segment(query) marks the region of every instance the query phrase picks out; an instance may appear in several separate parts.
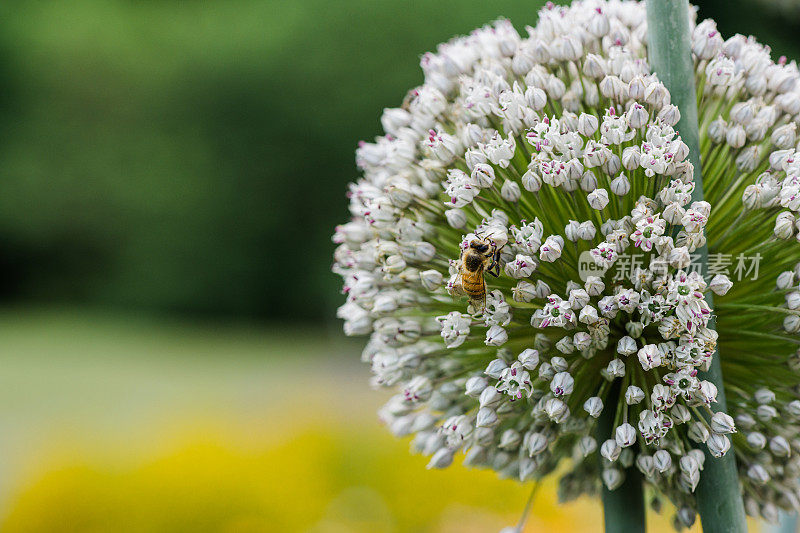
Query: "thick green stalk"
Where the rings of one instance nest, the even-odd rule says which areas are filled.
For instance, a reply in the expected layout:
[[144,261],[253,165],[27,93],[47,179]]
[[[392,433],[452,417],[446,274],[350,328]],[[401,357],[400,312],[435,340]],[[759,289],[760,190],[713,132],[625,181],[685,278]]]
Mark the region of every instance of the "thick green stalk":
[[[621,486],[612,491],[603,484],[602,491],[602,497],[604,512],[605,533],[645,533],[645,516],[644,497],[641,474],[634,466],[625,470],[625,480]],[[617,379],[605,401],[605,407],[598,422],[596,438],[599,445],[609,438],[614,438],[614,419],[617,404],[622,400],[620,395],[621,385]],[[603,459],[598,452],[601,473]]]
[[[694,168],[694,180],[696,184],[693,197],[696,201],[704,198],[700,156],[694,69],[691,48],[690,22],[688,0],[647,0],[648,52],[651,67],[670,92],[672,101],[680,110],[681,118],[676,128],[689,149],[689,156]],[[704,447],[706,461],[696,493],[704,533],[738,533],[747,531],[734,451],[730,450],[723,458],[713,458]],[[719,351],[714,356],[710,370],[701,377],[717,385],[718,392],[717,403],[713,405],[715,410],[726,410],[726,402]],[[704,247],[698,250],[701,271],[706,272],[708,249]],[[711,295],[707,294],[709,305],[713,306]],[[708,327],[716,327],[713,320]]]

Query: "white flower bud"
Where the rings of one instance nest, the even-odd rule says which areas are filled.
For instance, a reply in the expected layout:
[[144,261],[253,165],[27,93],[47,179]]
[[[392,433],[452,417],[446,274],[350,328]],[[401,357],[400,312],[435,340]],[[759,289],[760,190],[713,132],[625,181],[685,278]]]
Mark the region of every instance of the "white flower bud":
[[586,457],[592,453],[597,449],[597,443],[595,439],[589,436],[583,436],[579,441],[578,445],[583,457]]
[[631,187],[630,183],[628,179],[625,175],[621,174],[613,179],[610,184],[610,188],[611,192],[618,196],[625,196],[630,191]]
[[796,124],[792,122],[775,129],[771,136],[771,142],[779,149],[790,149],[794,147],[796,140]]
[[459,209],[450,209],[445,211],[445,216],[447,221],[450,226],[456,229],[460,229],[466,226],[467,219],[466,215],[463,210]]
[[621,471],[615,468],[608,468],[603,470],[602,474],[602,478],[604,483],[609,490],[614,490],[620,486],[621,486],[624,481],[623,475]]
[[795,217],[791,212],[785,211],[778,215],[775,222],[774,233],[777,238],[786,240],[792,238],[795,230],[794,226],[795,222]]
[[788,289],[794,285],[795,276],[793,271],[785,271],[778,276],[776,285],[779,290],[784,290]]
[[539,352],[535,349],[528,348],[519,353],[518,360],[526,370],[534,370],[538,366],[539,362]]
[[725,87],[731,85],[735,77],[735,65],[732,60],[722,56],[720,56],[709,62],[705,70],[708,83],[712,86],[716,86]]
[[619,341],[617,345],[617,353],[618,353],[624,356],[629,356],[638,351],[637,345],[635,340],[629,336],[623,336]]
[[720,117],[710,124],[708,132],[709,137],[713,142],[718,144],[723,142],[726,138],[727,132],[727,123]]
[[474,169],[476,165],[482,163],[486,163],[488,160],[484,153],[477,149],[468,149],[465,154],[465,159],[467,166],[470,170]]
[[502,185],[500,193],[502,198],[507,201],[514,203],[518,202],[521,196],[521,191],[518,183],[512,180],[508,180]]
[[604,78],[606,73],[606,59],[593,53],[588,53],[584,61],[583,73],[590,78],[597,80]]
[[639,129],[646,125],[649,121],[649,115],[646,109],[641,105],[637,103],[633,103],[625,114],[625,119],[629,127],[633,129]]
[[512,295],[514,300],[520,302],[529,302],[536,297],[536,286],[529,282],[525,281],[520,281],[512,290]]
[[655,465],[652,455],[640,454],[636,459],[636,465],[640,472],[646,477],[651,477],[655,472]]
[[691,420],[691,414],[689,410],[685,406],[680,404],[676,404],[671,408],[670,413],[676,424],[686,423]]
[[542,434],[537,432],[530,434],[527,438],[527,444],[526,448],[530,457],[540,454],[546,450],[549,444],[547,438]]
[[608,75],[602,79],[598,86],[601,95],[606,98],[616,100],[620,99],[625,88],[626,88],[622,82],[617,76]]
[[508,366],[504,360],[500,359],[493,359],[486,368],[487,369],[482,372],[491,378],[499,379],[503,372]]
[[465,394],[469,396],[474,398],[478,398],[481,394],[488,384],[486,378],[479,376],[473,376],[467,380],[465,386],[466,392]]
[[474,185],[480,188],[490,188],[494,182],[495,178],[494,168],[490,165],[485,163],[479,163],[474,165],[470,176]]
[[522,184],[525,189],[530,192],[536,192],[540,190],[542,186],[542,180],[540,176],[531,170],[527,170],[523,175],[521,179]]
[[525,94],[525,99],[529,107],[530,107],[536,111],[539,111],[544,108],[547,102],[547,96],[545,92],[541,88],[535,87],[527,87]]
[[740,413],[735,417],[735,421],[737,426],[745,429],[751,429],[755,427],[756,423],[755,419],[748,413]]
[[545,87],[547,94],[551,99],[556,100],[560,100],[563,96],[566,91],[566,85],[562,80],[558,78],[553,75],[548,78]]
[[628,405],[633,405],[638,404],[644,399],[645,395],[642,389],[637,386],[632,385],[627,388],[625,395],[625,400]]
[[679,122],[680,118],[680,112],[677,106],[671,104],[663,107],[658,114],[658,118],[664,123],[670,126],[675,126]]
[[502,449],[515,450],[518,446],[521,441],[521,437],[520,433],[513,429],[509,428],[502,433],[498,447]]
[[706,445],[711,454],[715,457],[721,457],[725,455],[730,448],[730,440],[724,435],[712,433],[706,442]]
[[549,419],[557,423],[563,422],[569,415],[569,410],[566,403],[557,398],[552,398],[545,403],[545,412]]
[[505,329],[498,325],[492,325],[488,330],[486,334],[485,343],[488,346],[500,346],[504,344],[508,339],[508,335]]
[[451,465],[454,457],[455,450],[451,450],[445,447],[438,449],[433,455],[426,468],[429,469],[442,469]]
[[679,467],[682,473],[682,477],[690,487],[693,492],[699,481],[699,466],[693,457],[686,455],[679,460]]
[[702,60],[709,60],[716,57],[722,49],[724,42],[713,21],[707,20],[696,26],[692,38],[692,52]]
[[673,202],[667,205],[662,214],[664,220],[671,224],[680,224],[682,220],[686,213],[685,209],[677,202]]
[[487,386],[482,392],[479,398],[479,404],[481,408],[483,407],[496,405],[504,400],[503,394],[498,391],[494,386]]
[[598,397],[591,397],[583,404],[583,408],[590,416],[594,418],[598,418],[601,413],[603,409],[603,404],[602,400]]
[[421,283],[426,290],[431,291],[437,290],[443,286],[443,275],[439,271],[433,270],[428,270],[420,272],[420,279]]
[[561,353],[568,354],[574,353],[575,349],[572,338],[568,336],[565,336],[556,343],[556,347]]
[[604,441],[602,445],[600,450],[601,456],[608,460],[609,462],[613,462],[617,460],[621,452],[621,447],[618,442],[614,439],[609,439]]
[[550,363],[556,372],[565,372],[569,367],[569,365],[564,357],[556,356],[550,359]]
[[598,322],[599,316],[597,310],[592,305],[587,305],[580,311],[579,316],[579,321],[584,324],[594,324]]
[[616,428],[615,433],[615,439],[617,443],[620,447],[627,447],[632,445],[636,440],[636,430],[631,424],[625,423]]
[[780,516],[778,507],[770,501],[766,501],[762,506],[760,512],[761,517],[769,524],[778,525]]
[[476,421],[476,427],[481,428],[495,427],[499,423],[499,419],[495,410],[488,407],[484,407],[478,410]]
[[769,404],[775,401],[776,397],[774,392],[766,388],[760,388],[754,392],[754,398],[758,404],[763,405]]
[[675,268],[683,269],[689,266],[691,262],[691,256],[687,247],[686,246],[676,247],[677,248],[672,249],[669,255],[669,264]]
[[544,380],[549,381],[553,378],[556,372],[553,369],[552,365],[547,361],[541,363],[539,367],[539,377]]
[[782,436],[778,435],[769,440],[769,446],[771,453],[777,457],[788,457],[791,452],[791,448],[789,444],[786,439]]
[[638,75],[633,77],[629,83],[628,88],[628,94],[631,99],[640,101],[644,100],[645,96],[645,91],[647,86],[642,76]]
[[592,137],[597,130],[599,126],[599,121],[596,116],[584,113],[581,113],[578,119],[578,132],[582,135],[586,137]]
[[659,472],[663,473],[667,471],[671,468],[672,464],[672,460],[670,455],[668,451],[664,450],[658,450],[653,454],[653,459],[655,467]]
[[595,175],[591,170],[587,170],[581,177],[580,182],[580,188],[585,192],[590,193],[596,190],[598,184],[597,179]]
[[764,422],[768,422],[774,418],[778,415],[777,410],[773,406],[769,405],[759,405],[756,410],[756,415],[758,419]]
[[594,276],[588,276],[584,286],[586,291],[589,296],[597,296],[601,294],[605,288],[605,285],[601,278]]
[[596,234],[596,229],[592,221],[585,221],[580,224],[578,231],[578,236],[580,240],[590,241],[594,239]]
[[381,123],[385,132],[396,136],[401,129],[406,127],[412,122],[412,116],[408,111],[398,108],[385,108],[381,117]]
[[608,192],[604,189],[597,189],[592,192],[588,194],[587,199],[589,203],[592,208],[600,211],[604,209],[609,203],[609,199]]
[[712,383],[703,379],[699,384],[698,390],[699,396],[703,399],[706,404],[709,404],[716,401],[716,397],[718,393],[717,387]]
[[625,376],[625,365],[623,361],[619,359],[615,358],[607,365],[606,370],[609,375],[615,378]]
[[707,441],[710,435],[710,431],[706,428],[705,424],[699,421],[695,421],[689,425],[688,435],[691,440],[698,443],[702,443]]
[[726,133],[726,141],[728,145],[732,148],[737,149],[743,147],[746,141],[746,134],[744,129],[740,124],[735,124],[729,128]]
[[783,327],[788,333],[793,334],[800,333],[800,316],[794,315],[790,315],[785,317],[783,323]]
[[715,412],[711,418],[710,425],[712,431],[721,434],[728,434],[736,432],[735,424],[733,418],[724,412]]
[[579,240],[578,233],[580,226],[578,222],[574,220],[570,220],[565,227],[564,234],[567,240],[571,242],[575,242]]
[[627,147],[623,149],[621,161],[623,167],[628,170],[634,170],[640,167],[641,155],[640,148],[637,146],[633,146],[631,147]]
[[716,294],[721,296],[725,295],[729,291],[733,284],[727,276],[723,274],[717,274],[711,281],[708,285],[709,289]]
[[746,438],[748,445],[753,448],[758,450],[762,449],[766,446],[767,442],[766,437],[762,433],[758,432],[749,432]]
[[757,484],[762,485],[766,484],[770,479],[770,477],[766,469],[762,465],[755,463],[748,468],[747,472],[747,476]]
[[612,153],[606,162],[602,164],[602,169],[607,175],[612,176],[617,175],[621,169],[621,161],[618,155]]

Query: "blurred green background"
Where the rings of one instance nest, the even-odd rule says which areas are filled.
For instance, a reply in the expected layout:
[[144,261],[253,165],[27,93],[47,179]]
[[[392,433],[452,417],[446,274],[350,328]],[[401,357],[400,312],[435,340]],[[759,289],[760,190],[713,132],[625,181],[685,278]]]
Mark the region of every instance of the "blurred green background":
[[[358,141],[378,135],[381,109],[399,104],[407,90],[420,83],[419,56],[450,37],[506,15],[518,26],[535,23],[540,1],[472,1],[274,0],[73,0],[54,2],[3,1],[0,16],[0,368],[0,531],[491,531],[514,522],[527,494],[518,485],[456,467],[445,473],[424,472],[422,459],[406,456],[407,443],[394,441],[377,423],[373,412],[386,396],[367,389],[367,369],[358,362],[359,343],[342,339],[332,315],[341,298],[338,279],[329,272],[333,226],[346,220],[345,184],[355,178],[354,149]],[[800,58],[797,11],[786,2],[701,1],[701,16],[716,18],[724,35],[752,33],[780,54]],[[552,486],[537,501],[530,531],[571,531],[600,516],[597,505],[586,501],[556,509]]]
[[[345,184],[355,176],[353,151],[357,141],[378,135],[381,108],[398,104],[408,89],[420,83],[419,56],[440,42],[503,15],[522,26],[535,22],[539,1],[340,1],[304,0],[288,2],[265,0],[189,1],[79,0],[59,2],[3,2],[0,23],[0,248],[0,296],[7,301],[74,303],[201,315],[313,320],[330,316],[339,299],[336,279],[329,272],[332,227],[346,217]],[[795,21],[757,3],[717,0],[701,3],[702,15],[717,17],[724,33],[751,32],[789,57],[797,48]]]

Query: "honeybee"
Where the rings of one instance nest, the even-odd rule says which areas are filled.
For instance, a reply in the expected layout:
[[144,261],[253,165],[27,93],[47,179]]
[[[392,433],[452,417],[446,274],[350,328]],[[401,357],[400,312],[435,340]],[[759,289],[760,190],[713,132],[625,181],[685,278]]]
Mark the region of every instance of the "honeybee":
[[469,245],[462,253],[459,266],[457,285],[460,285],[461,290],[468,296],[470,304],[476,311],[481,312],[486,306],[486,285],[483,274],[485,272],[495,277],[499,277],[500,267],[500,256],[501,250],[493,241],[480,237],[470,241]]

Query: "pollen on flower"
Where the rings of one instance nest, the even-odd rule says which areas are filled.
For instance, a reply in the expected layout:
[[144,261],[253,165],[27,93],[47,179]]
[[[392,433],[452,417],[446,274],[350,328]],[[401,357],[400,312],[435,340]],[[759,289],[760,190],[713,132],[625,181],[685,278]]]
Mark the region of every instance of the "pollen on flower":
[[[629,467],[640,470],[654,493],[676,504],[676,525],[694,522],[696,488],[704,472],[703,446],[712,457],[735,453],[748,513],[767,517],[800,506],[800,251],[800,161],[796,129],[800,121],[800,73],[794,61],[771,61],[768,49],[743,35],[724,39],[710,19],[694,24],[692,47],[698,83],[702,169],[691,166],[688,148],[674,128],[681,116],[668,91],[648,67],[645,7],[633,0],[577,0],[569,6],[547,5],[524,37],[505,19],[445,43],[421,58],[425,83],[409,92],[401,107],[385,110],[381,120],[386,135],[358,145],[355,162],[363,174],[348,190],[351,220],[335,229],[334,271],[343,278],[345,301],[338,313],[347,335],[370,335],[361,359],[371,365],[374,385],[398,390],[379,415],[396,436],[414,435],[413,449],[430,457],[429,468],[447,468],[463,450],[466,464],[525,481],[559,475],[563,495],[596,494],[601,483],[612,490],[622,485]],[[729,411],[710,415],[720,391],[702,375],[721,352]],[[465,275],[463,256],[476,240],[495,249]],[[606,409],[621,414],[614,429],[598,433],[598,420]],[[694,171],[702,171],[706,201],[695,199]],[[695,260],[703,246],[709,247],[705,271]]]

